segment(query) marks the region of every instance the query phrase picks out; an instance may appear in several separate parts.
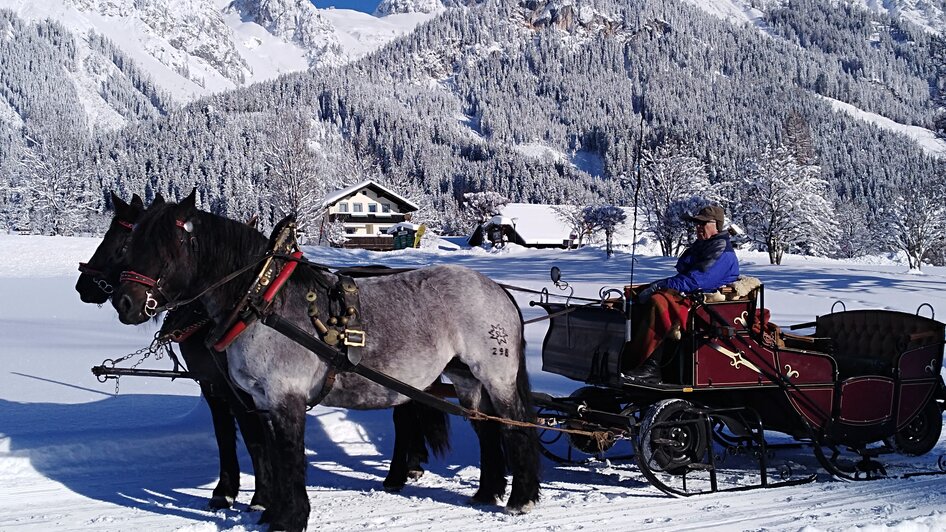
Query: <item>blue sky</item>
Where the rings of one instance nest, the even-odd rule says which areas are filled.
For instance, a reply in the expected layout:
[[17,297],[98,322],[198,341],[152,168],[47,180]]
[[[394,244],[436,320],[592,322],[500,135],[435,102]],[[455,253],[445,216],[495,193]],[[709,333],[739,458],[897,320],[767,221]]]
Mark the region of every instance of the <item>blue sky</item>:
[[352,9],[368,13],[372,13],[379,3],[379,0],[312,0],[315,5],[320,8],[330,7],[333,6],[340,9]]

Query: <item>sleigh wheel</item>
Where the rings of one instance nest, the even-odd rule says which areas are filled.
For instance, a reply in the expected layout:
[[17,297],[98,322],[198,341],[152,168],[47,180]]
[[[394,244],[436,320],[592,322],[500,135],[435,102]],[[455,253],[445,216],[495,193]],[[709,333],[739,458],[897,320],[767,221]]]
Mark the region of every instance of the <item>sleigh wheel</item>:
[[701,464],[708,449],[709,441],[704,417],[693,410],[693,406],[690,402],[679,399],[669,399],[653,404],[642,417],[639,444],[641,450],[637,460],[645,462],[641,466],[654,471],[668,473],[672,475],[684,475],[690,468],[691,464]]
[[898,452],[906,455],[917,456],[925,454],[934,448],[940,437],[942,430],[942,413],[936,401],[929,401],[919,414],[906,426],[894,435],[893,442],[894,449]]

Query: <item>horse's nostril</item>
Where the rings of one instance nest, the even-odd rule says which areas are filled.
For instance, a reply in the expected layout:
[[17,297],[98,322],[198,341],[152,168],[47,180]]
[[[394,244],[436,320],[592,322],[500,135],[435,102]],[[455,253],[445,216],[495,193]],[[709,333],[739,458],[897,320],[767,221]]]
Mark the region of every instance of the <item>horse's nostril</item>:
[[119,301],[119,309],[120,313],[127,315],[131,311],[133,302],[129,295],[124,294]]

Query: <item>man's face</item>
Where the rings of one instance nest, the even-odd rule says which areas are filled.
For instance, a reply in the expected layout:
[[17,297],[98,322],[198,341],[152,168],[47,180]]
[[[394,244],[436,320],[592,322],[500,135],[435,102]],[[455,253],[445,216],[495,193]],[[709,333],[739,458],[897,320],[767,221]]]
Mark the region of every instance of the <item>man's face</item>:
[[695,226],[696,230],[696,235],[698,240],[703,240],[711,238],[717,234],[718,234],[717,226],[715,221],[705,222],[697,221]]

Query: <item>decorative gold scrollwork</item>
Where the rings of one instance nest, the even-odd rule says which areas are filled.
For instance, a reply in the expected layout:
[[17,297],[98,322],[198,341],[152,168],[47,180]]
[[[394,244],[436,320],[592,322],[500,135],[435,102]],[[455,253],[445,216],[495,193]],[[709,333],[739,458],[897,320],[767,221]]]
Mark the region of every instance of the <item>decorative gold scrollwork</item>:
[[800,376],[799,372],[796,370],[792,370],[791,366],[786,364],[785,367],[785,376],[788,378],[799,378]]

